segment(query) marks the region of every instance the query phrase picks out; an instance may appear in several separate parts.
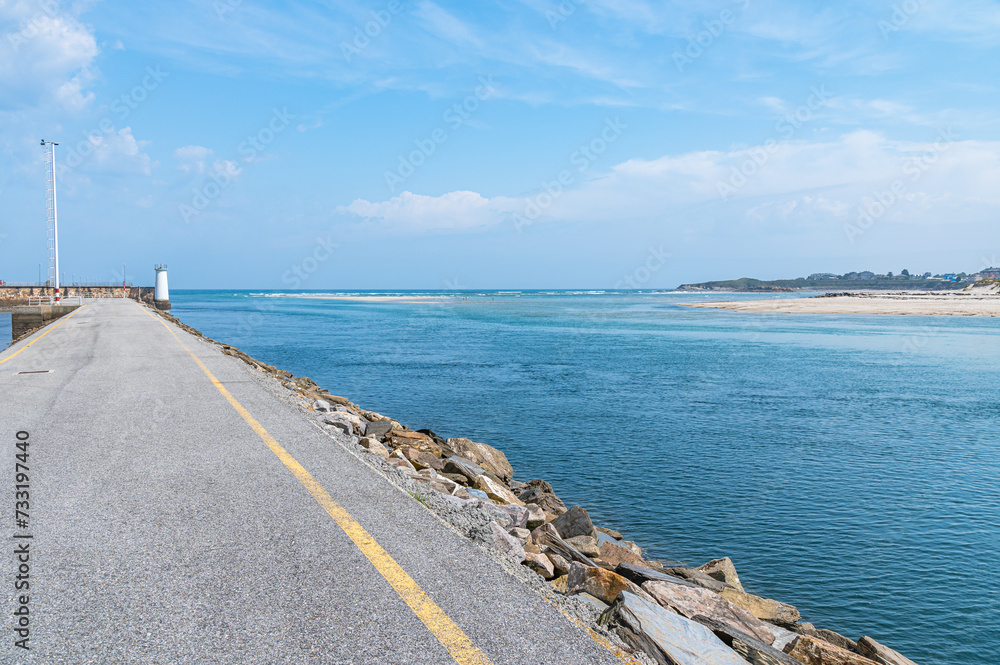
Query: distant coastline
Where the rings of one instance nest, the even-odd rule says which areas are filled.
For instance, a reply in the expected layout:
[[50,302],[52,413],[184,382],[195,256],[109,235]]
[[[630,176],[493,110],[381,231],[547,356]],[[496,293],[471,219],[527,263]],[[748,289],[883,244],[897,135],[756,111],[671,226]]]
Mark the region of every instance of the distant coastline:
[[904,291],[890,292],[854,292],[834,293],[805,298],[781,298],[746,301],[736,301],[689,303],[687,307],[724,309],[740,312],[804,314],[918,315],[933,316],[971,316],[1000,317],[1000,282],[992,281],[957,291],[937,292]]

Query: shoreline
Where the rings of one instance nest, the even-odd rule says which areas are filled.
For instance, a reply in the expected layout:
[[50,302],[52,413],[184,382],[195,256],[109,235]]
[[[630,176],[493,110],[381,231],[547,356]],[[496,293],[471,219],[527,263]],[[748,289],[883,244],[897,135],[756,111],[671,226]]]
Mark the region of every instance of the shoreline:
[[[751,594],[743,588],[734,564],[727,556],[696,567],[645,559],[641,547],[613,529],[593,525],[585,508],[565,505],[550,484],[540,479],[518,482],[504,453],[489,445],[462,438],[444,439],[428,429],[414,430],[389,417],[365,409],[305,378],[256,360],[232,346],[207,337],[170,314],[153,309],[155,313],[263,373],[261,379],[276,379],[275,394],[294,404],[328,434],[464,536],[498,556],[507,571],[536,590],[591,632],[612,638],[633,653],[633,662],[662,662],[652,645],[656,639],[628,622],[636,611],[654,611],[657,621],[673,621],[679,616],[733,650],[728,653],[747,656],[745,639],[754,639],[767,657],[746,659],[756,665],[802,663],[808,648],[842,657],[847,665],[874,663],[865,654],[899,655],[865,636],[856,641],[803,621],[796,607]],[[733,614],[742,618],[733,625]]]
[[950,293],[904,292],[855,292],[833,293],[805,298],[786,298],[687,303],[685,307],[712,309],[725,309],[738,312],[756,313],[812,314],[877,315],[954,316],[1000,317],[1000,294],[995,286]]

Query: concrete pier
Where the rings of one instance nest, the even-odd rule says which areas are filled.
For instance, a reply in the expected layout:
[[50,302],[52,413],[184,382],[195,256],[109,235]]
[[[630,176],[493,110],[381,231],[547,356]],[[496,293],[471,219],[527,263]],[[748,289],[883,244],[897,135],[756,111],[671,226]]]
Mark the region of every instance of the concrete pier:
[[[389,663],[486,665],[542,663],[611,665],[620,662],[522,582],[511,577],[486,553],[445,526],[437,517],[322,432],[296,406],[282,401],[258,372],[209,343],[163,321],[133,300],[94,300],[0,353],[0,459],[8,518],[2,527],[7,549],[0,562],[5,608],[0,663]],[[15,482],[28,486],[24,522],[15,524]],[[16,629],[28,623],[30,652],[15,646]],[[15,591],[17,575],[29,575],[30,589]],[[26,596],[27,619],[12,614]],[[14,474],[25,440],[24,472]]]

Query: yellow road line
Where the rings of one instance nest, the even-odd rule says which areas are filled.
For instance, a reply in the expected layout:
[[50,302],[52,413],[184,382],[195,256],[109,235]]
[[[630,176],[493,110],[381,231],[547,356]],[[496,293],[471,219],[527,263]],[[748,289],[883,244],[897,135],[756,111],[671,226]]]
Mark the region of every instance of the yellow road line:
[[12,359],[43,338],[70,318],[74,316],[87,305],[83,305],[68,315],[61,317],[58,323],[52,325],[42,334],[6,358],[0,359],[0,365]]
[[192,358],[224,397],[268,447],[283,463],[348,536],[451,655],[459,665],[493,665],[487,656],[478,649],[464,633],[433,601],[403,569],[348,512],[333,499],[326,491],[264,428],[232,395],[204,364],[178,337],[165,321],[148,312],[151,317],[159,321]]

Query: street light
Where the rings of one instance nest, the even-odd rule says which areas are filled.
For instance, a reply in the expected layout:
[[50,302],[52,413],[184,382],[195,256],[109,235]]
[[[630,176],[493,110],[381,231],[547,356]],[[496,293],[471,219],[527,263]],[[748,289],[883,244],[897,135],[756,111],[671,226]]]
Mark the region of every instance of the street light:
[[55,147],[58,143],[41,139],[41,147],[50,146],[49,160],[47,167],[49,203],[48,211],[49,215],[49,222],[52,234],[52,246],[50,250],[50,270],[54,271],[55,287],[55,301],[59,303],[60,297],[59,278],[58,239],[57,207],[55,162]]

